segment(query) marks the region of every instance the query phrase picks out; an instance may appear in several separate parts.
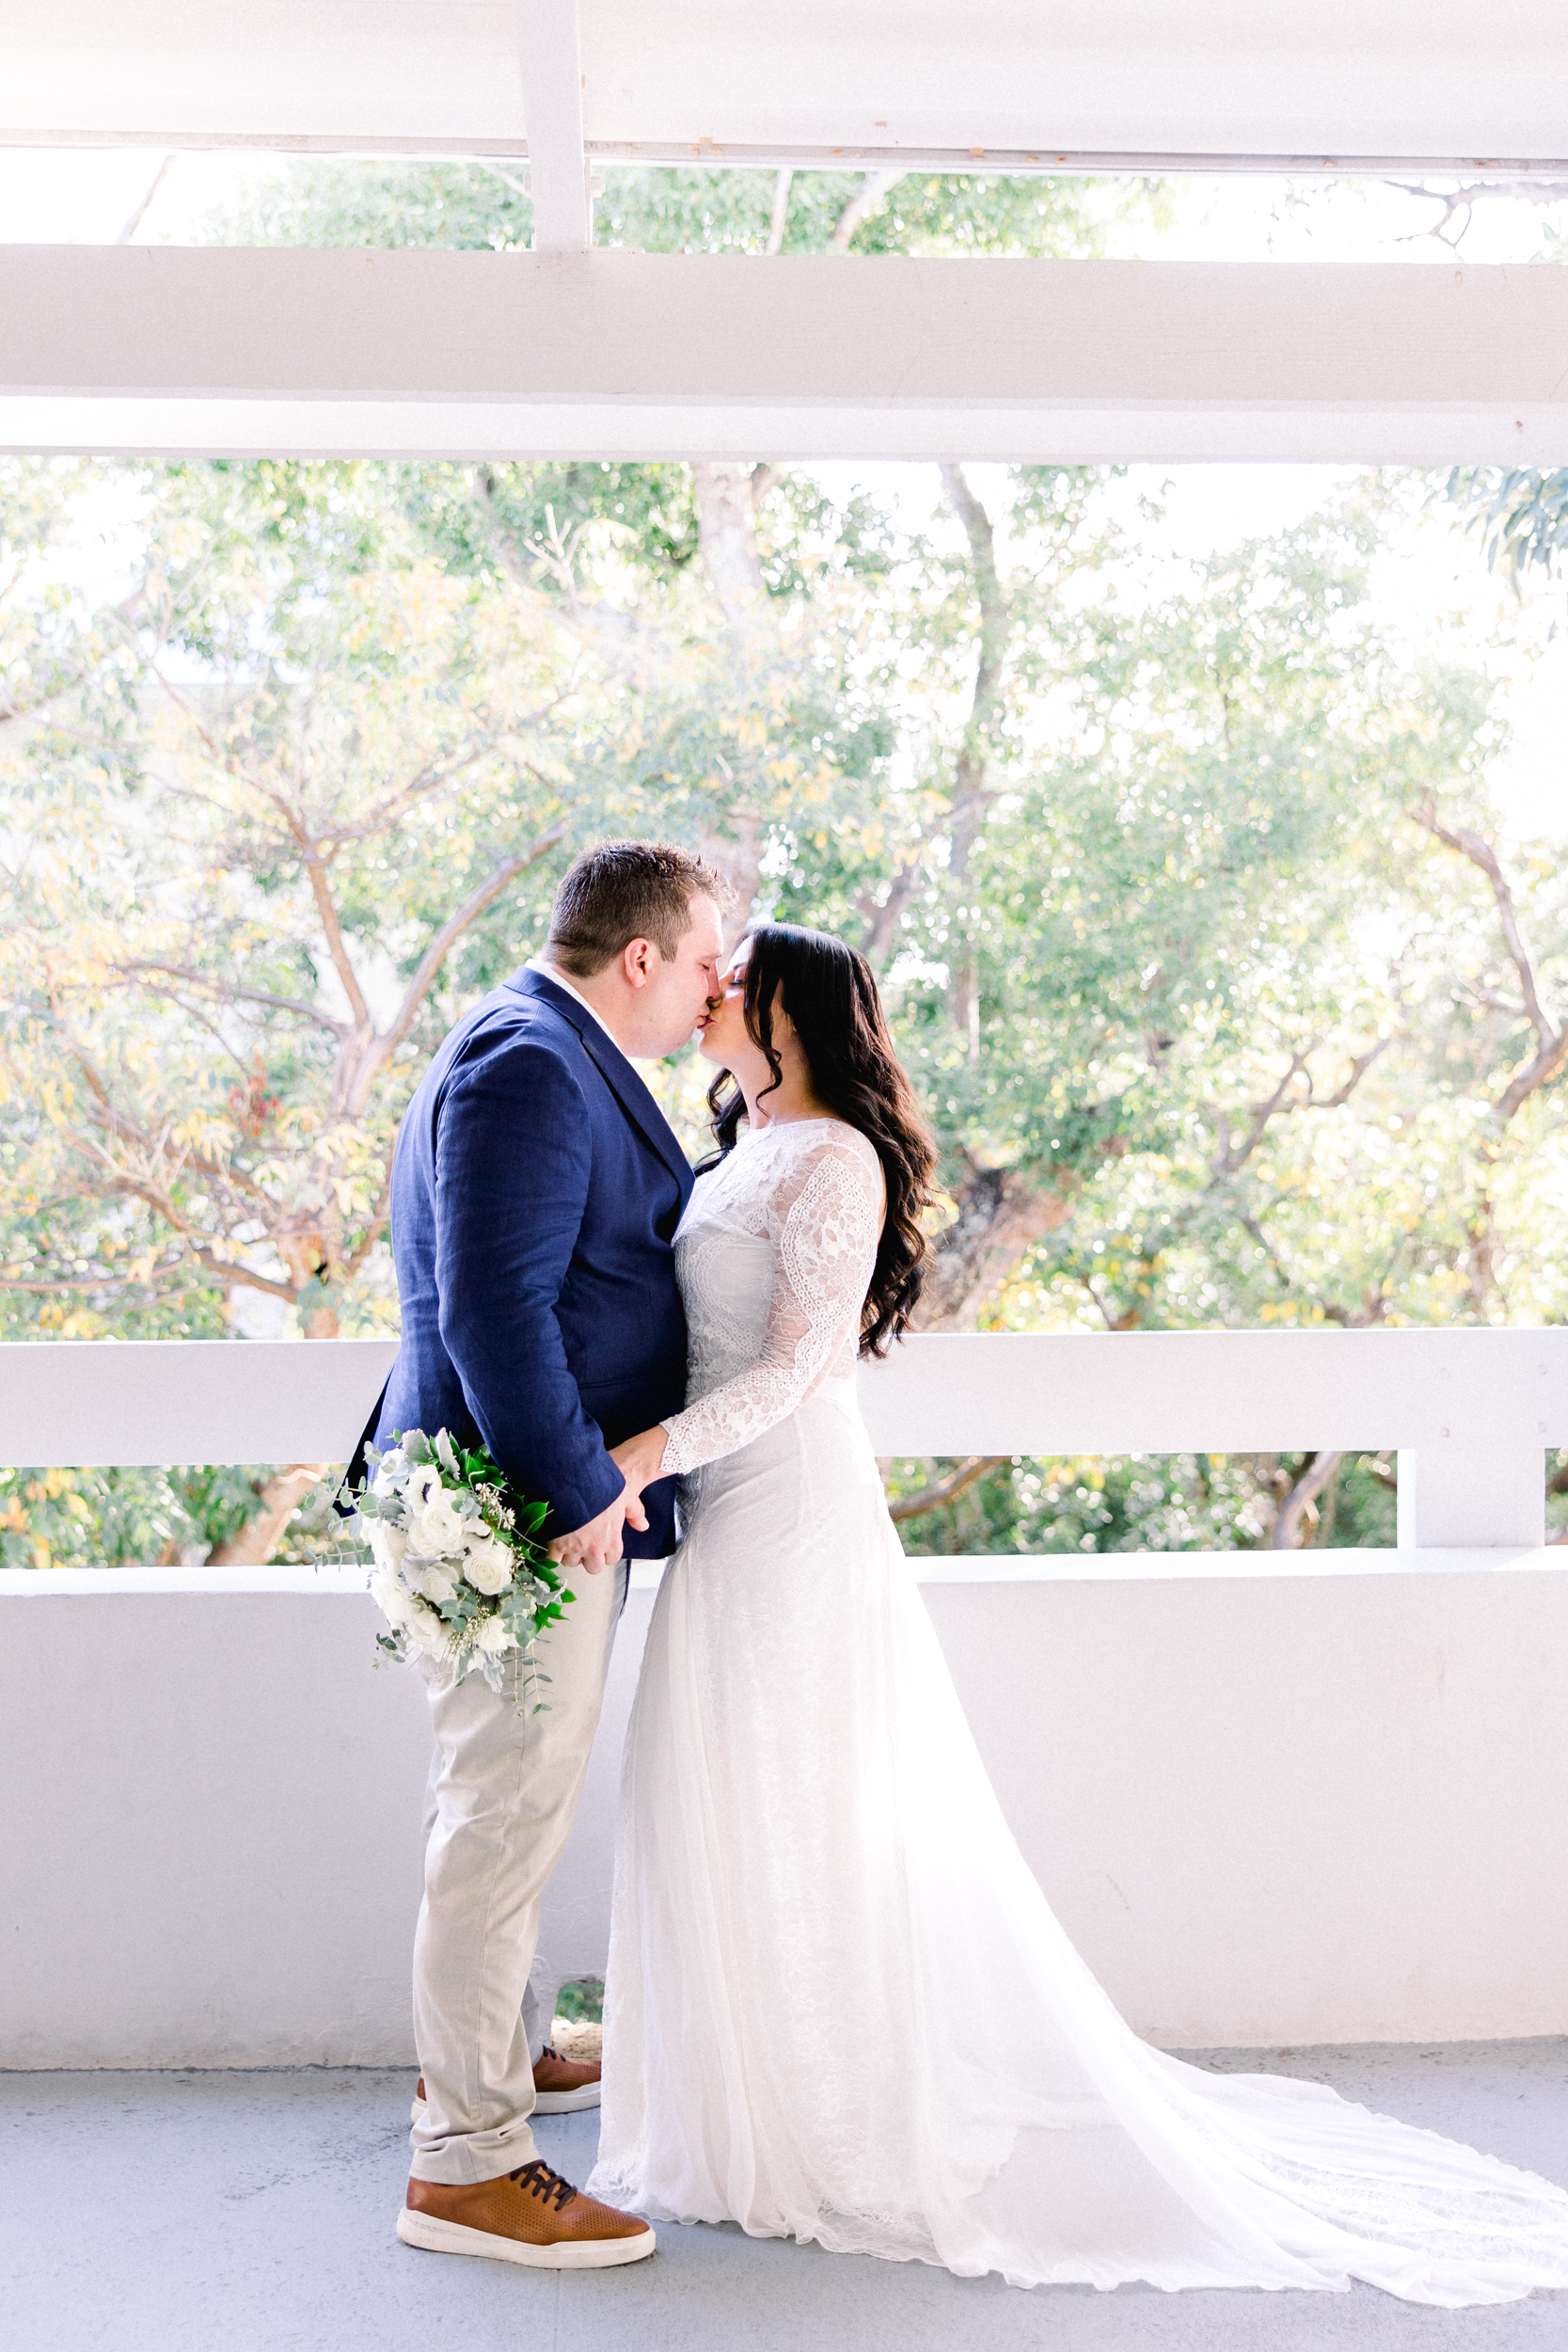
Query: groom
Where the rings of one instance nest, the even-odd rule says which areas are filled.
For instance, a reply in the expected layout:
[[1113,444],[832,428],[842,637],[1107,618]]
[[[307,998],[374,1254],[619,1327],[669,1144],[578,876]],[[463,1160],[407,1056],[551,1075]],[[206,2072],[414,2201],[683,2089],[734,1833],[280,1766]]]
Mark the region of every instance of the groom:
[[531,1713],[472,1675],[458,1687],[428,1676],[436,1740],[422,1905],[414,1952],[414,2017],[422,2077],[412,2136],[412,2175],[397,2232],[409,2244],[554,2268],[598,2267],[640,2259],[655,2247],[649,2226],[579,2194],[538,2159],[529,2118],[562,2064],[542,2046],[549,2020],[530,2013],[542,1895],[571,1828],[598,1718],[614,1627],[626,1595],[626,1556],[663,1558],[675,1547],[673,1480],[630,1496],[608,1449],[683,1405],[687,1331],[673,1271],[673,1238],[693,1180],[685,1153],[631,1061],[666,1057],[689,1040],[718,991],[725,883],[697,857],[662,845],[611,841],[578,856],[559,888],[546,950],[488,996],[447,1037],[408,1107],[393,1161],[391,1217],[404,1336],[376,1424],[378,1446],[414,1426],[488,1445],[517,1496],[551,1504],[543,1534],[578,1596],[539,1646],[546,1709]]

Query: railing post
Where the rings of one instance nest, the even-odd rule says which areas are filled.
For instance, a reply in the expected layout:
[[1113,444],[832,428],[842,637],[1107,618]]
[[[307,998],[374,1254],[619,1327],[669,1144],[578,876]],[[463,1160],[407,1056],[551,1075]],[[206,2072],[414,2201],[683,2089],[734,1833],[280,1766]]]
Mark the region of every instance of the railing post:
[[1397,1456],[1397,1543],[1400,1549],[1537,1548],[1544,1544],[1544,1450],[1543,1446],[1481,1444],[1399,1450]]

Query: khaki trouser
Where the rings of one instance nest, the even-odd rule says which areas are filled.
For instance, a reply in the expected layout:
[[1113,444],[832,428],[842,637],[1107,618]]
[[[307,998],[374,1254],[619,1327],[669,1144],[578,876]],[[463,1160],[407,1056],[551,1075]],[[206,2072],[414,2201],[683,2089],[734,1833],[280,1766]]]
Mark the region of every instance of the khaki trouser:
[[511,1680],[498,1695],[475,1674],[455,1687],[427,1678],[436,1746],[427,1809],[425,1883],[414,1953],[414,2024],[426,2096],[411,2129],[412,2174],[426,2181],[462,2186],[494,2178],[534,2159],[532,2061],[546,2034],[555,1988],[537,1961],[541,1897],[572,1827],[597,1724],[613,1635],[627,1587],[626,1562],[594,1576],[574,1570],[575,1601],[537,1647],[543,1712],[524,1687],[521,1708]]

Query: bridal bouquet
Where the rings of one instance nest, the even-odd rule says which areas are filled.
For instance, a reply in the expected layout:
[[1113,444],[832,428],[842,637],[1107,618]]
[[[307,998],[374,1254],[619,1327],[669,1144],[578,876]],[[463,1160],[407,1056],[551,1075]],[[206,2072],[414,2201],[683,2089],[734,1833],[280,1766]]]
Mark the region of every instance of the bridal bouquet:
[[403,1432],[386,1453],[366,1447],[372,1471],[357,1511],[374,1560],[369,1587],[392,1630],[376,1638],[381,1652],[400,1662],[419,1654],[451,1666],[458,1682],[476,1670],[499,1693],[507,1660],[526,1661],[537,1678],[530,1652],[536,1637],[575,1598],[534,1534],[548,1512],[546,1502],[532,1503],[517,1514],[508,1502],[499,1468],[486,1450],[466,1451],[442,1428],[432,1439],[418,1429]]

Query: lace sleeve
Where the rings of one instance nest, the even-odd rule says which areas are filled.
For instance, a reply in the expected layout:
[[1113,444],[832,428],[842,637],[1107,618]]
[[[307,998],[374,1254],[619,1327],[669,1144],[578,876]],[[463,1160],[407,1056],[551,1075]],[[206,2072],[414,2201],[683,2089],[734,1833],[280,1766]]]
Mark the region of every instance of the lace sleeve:
[[848,1338],[859,1333],[861,1313],[876,1261],[881,1211],[879,1165],[871,1147],[832,1139],[817,1146],[792,1166],[768,1205],[768,1232],[776,1250],[777,1269],[762,1353],[753,1364],[663,1423],[669,1434],[659,1476],[689,1470],[734,1452],[783,1421],[818,1387]]

